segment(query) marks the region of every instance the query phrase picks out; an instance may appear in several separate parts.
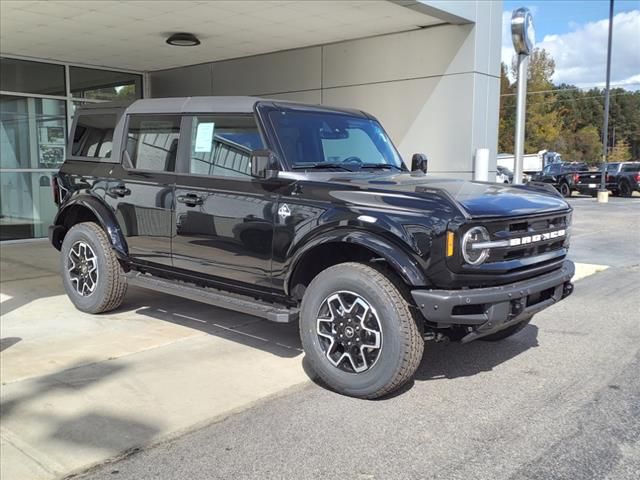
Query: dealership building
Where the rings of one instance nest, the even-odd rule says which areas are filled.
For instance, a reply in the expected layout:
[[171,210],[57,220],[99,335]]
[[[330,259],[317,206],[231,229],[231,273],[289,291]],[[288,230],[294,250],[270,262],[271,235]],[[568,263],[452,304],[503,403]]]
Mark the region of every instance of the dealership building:
[[[64,160],[69,127],[76,107],[88,103],[156,97],[216,95],[247,95],[361,109],[378,117],[407,162],[416,151],[429,156],[429,174],[472,178],[475,150],[486,147],[490,152],[490,171],[495,171],[498,119],[502,2],[485,0],[249,1],[1,1],[0,10],[0,240],[26,240],[45,236],[56,209],[51,194],[51,178]],[[175,33],[191,33],[181,43],[197,45],[171,45],[166,41]]]

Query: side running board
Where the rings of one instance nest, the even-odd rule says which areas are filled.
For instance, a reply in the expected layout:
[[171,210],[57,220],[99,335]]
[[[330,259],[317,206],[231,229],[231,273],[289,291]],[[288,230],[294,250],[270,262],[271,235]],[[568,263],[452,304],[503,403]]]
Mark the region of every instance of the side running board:
[[185,298],[196,301],[266,319],[273,322],[282,323],[289,323],[298,320],[299,310],[295,308],[288,308],[248,297],[209,288],[201,287],[178,281],[172,281],[146,274],[135,272],[126,275],[127,283],[131,285]]

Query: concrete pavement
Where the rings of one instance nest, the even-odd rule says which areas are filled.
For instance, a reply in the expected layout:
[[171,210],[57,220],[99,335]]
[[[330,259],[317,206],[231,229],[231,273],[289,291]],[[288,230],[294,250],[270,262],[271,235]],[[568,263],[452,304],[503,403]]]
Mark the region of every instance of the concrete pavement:
[[123,306],[115,312],[95,316],[77,312],[64,294],[57,272],[57,253],[44,242],[2,246],[1,297],[1,429],[2,465],[0,475],[3,479],[32,480],[56,478],[122,453],[178,434],[239,410],[308,380],[300,364],[301,353],[296,326],[271,324],[259,319],[148,291],[131,289]]

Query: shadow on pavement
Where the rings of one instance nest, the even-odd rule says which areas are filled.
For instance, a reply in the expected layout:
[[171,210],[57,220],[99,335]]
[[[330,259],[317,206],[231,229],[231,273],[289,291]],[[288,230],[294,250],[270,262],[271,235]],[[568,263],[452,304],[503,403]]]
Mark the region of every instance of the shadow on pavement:
[[[135,419],[99,412],[84,412],[78,416],[64,417],[56,414],[53,408],[43,413],[41,402],[43,398],[52,393],[64,393],[73,395],[105,379],[122,373],[127,367],[110,362],[102,362],[87,365],[87,362],[78,362],[76,367],[35,379],[27,393],[10,394],[6,393],[0,406],[0,418],[3,424],[11,424],[13,413],[17,417],[16,421],[20,424],[26,419],[31,419],[50,428],[49,437],[69,444],[108,451],[113,454],[121,452],[125,448],[129,448],[133,445],[142,445],[147,443],[160,431],[156,427]],[[30,406],[35,406],[32,411]]]
[[302,351],[297,322],[289,324],[281,324],[192,301],[151,292],[137,290],[128,294],[126,302],[118,311],[133,310],[137,314],[172,323],[196,330],[227,340],[264,351],[281,357],[290,358],[300,355]]
[[7,349],[16,344],[22,340],[20,337],[8,337],[0,339],[0,352],[1,352]]
[[123,445],[124,441],[140,447],[146,444],[161,431],[155,427],[131,418],[119,417],[109,414],[92,412],[60,422],[50,438],[67,443],[103,450],[107,450],[112,453],[121,453],[124,447],[132,448],[130,445]]
[[[497,366],[538,345],[537,337],[539,328],[529,323],[522,331],[507,339],[497,342],[485,342],[478,340],[468,344],[454,343],[439,343],[427,342],[421,363],[413,379],[397,390],[375,401],[383,401],[397,397],[410,390],[414,385],[416,381],[426,381],[442,379],[452,379],[470,376],[483,372],[491,371]],[[315,371],[305,355],[302,362],[303,369],[309,378],[320,387],[331,390],[322,380]]]
[[84,360],[78,362],[71,368],[35,379],[32,387],[28,393],[23,393],[15,396],[10,394],[5,395],[0,406],[0,418],[7,419],[15,409],[25,407],[31,402],[38,402],[43,395],[55,391],[68,391],[73,392],[81,390],[96,383],[121,372],[126,367],[109,362],[92,363]]
[[470,376],[483,372],[490,371],[497,366],[538,345],[537,337],[539,329],[534,325],[530,324],[521,331],[508,339],[496,342],[488,342],[477,340],[468,344],[452,343],[427,343],[421,364],[416,373],[415,380],[420,381],[440,379],[451,379]]

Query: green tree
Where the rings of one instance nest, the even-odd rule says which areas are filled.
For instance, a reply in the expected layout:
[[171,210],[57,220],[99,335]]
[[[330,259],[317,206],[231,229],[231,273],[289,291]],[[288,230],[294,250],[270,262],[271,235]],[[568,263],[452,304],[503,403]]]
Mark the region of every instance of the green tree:
[[555,69],[555,63],[551,56],[543,49],[537,48],[530,54],[527,90],[532,93],[527,98],[527,114],[525,136],[525,153],[535,153],[540,150],[558,150],[562,125],[559,113],[556,108],[556,94],[551,78]]
[[505,153],[512,153],[514,149],[515,112],[516,114],[515,104],[516,100],[515,95],[515,89],[510,83],[508,77],[508,67],[503,62],[501,65],[500,89],[499,124],[498,147],[498,152]]
[[627,161],[632,158],[631,148],[629,144],[626,140],[621,140],[612,148],[607,157],[607,160],[611,162],[616,162]]
[[565,155],[567,159],[586,162],[587,164],[596,165],[601,162],[602,146],[600,135],[598,129],[591,124],[580,129],[571,136],[572,143],[565,151]]

